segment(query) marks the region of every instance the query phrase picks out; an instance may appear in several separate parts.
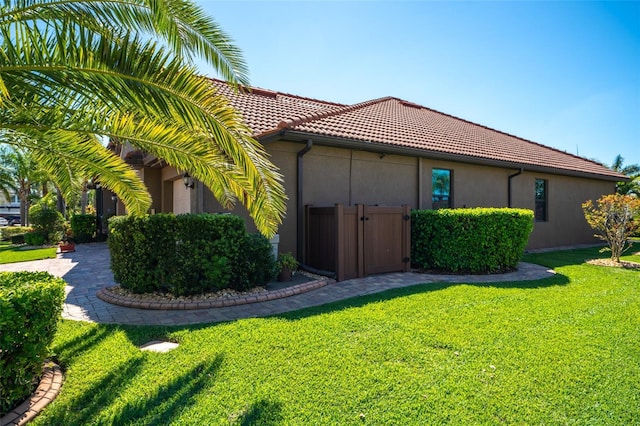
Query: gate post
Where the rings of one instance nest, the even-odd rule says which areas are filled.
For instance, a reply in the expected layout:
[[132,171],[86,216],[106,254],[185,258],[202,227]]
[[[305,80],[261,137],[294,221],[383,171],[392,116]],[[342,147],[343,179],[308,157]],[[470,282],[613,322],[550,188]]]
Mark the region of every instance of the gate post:
[[365,233],[365,209],[363,204],[357,204],[357,218],[358,222],[357,229],[357,240],[358,258],[357,262],[358,278],[365,276],[365,269],[364,267],[365,259],[364,255],[365,245],[364,237]]
[[405,204],[401,207],[403,207],[403,261],[404,259],[408,260],[404,262],[403,272],[409,272],[411,265],[411,214],[409,206]]
[[341,204],[335,204],[334,209],[335,230],[336,234],[335,239],[336,243],[335,252],[335,260],[336,278],[338,282],[344,280],[345,274],[345,246],[344,223],[344,206]]

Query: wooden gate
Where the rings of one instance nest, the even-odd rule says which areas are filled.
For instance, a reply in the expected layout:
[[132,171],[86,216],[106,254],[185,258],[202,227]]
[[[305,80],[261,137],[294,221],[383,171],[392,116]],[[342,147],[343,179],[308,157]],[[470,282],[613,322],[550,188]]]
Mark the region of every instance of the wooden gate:
[[410,265],[410,214],[408,205],[400,207],[367,206],[359,205],[346,207],[338,203],[333,207],[306,207],[306,226],[304,263],[318,269],[335,272],[338,281],[365,276],[372,274],[400,271],[408,272]]

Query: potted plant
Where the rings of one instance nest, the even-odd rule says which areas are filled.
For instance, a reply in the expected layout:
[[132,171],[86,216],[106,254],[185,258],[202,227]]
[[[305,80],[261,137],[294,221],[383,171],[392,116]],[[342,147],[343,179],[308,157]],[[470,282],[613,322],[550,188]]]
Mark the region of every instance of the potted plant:
[[291,253],[281,253],[278,258],[277,262],[277,266],[279,274],[277,279],[282,282],[287,281],[291,281],[292,275],[296,270],[298,266],[298,263]]
[[73,239],[73,232],[70,226],[65,226],[63,233],[62,241],[59,244],[59,249],[60,253],[66,253],[75,252],[75,243]]

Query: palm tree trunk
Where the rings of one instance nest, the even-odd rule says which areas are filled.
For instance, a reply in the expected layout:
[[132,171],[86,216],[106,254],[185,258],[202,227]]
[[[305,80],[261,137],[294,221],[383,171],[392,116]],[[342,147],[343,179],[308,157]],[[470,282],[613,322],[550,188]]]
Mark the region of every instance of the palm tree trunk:
[[56,206],[59,212],[65,217],[66,217],[66,208],[64,199],[62,195],[62,191],[58,188],[57,189],[57,197]]
[[81,214],[86,214],[86,212],[88,201],[88,191],[87,187],[88,181],[85,179],[82,186],[81,199]]
[[28,220],[28,215],[29,203],[28,197],[30,193],[30,186],[29,182],[21,181],[19,191],[20,207],[21,225],[24,226],[28,225],[29,221]]

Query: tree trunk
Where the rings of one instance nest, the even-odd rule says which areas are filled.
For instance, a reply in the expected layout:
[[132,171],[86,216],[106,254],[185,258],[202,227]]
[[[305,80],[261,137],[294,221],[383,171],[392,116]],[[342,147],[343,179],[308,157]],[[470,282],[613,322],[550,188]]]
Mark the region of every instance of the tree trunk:
[[65,202],[60,189],[58,187],[57,189],[57,195],[56,206],[59,212],[65,217],[66,217],[66,211]]
[[86,214],[86,212],[88,201],[88,192],[87,185],[88,183],[86,179],[85,179],[82,185],[81,200],[81,214]]
[[20,206],[21,226],[25,226],[29,224],[28,218],[28,214],[29,206],[28,197],[30,193],[30,183],[23,181],[20,184],[19,192]]

